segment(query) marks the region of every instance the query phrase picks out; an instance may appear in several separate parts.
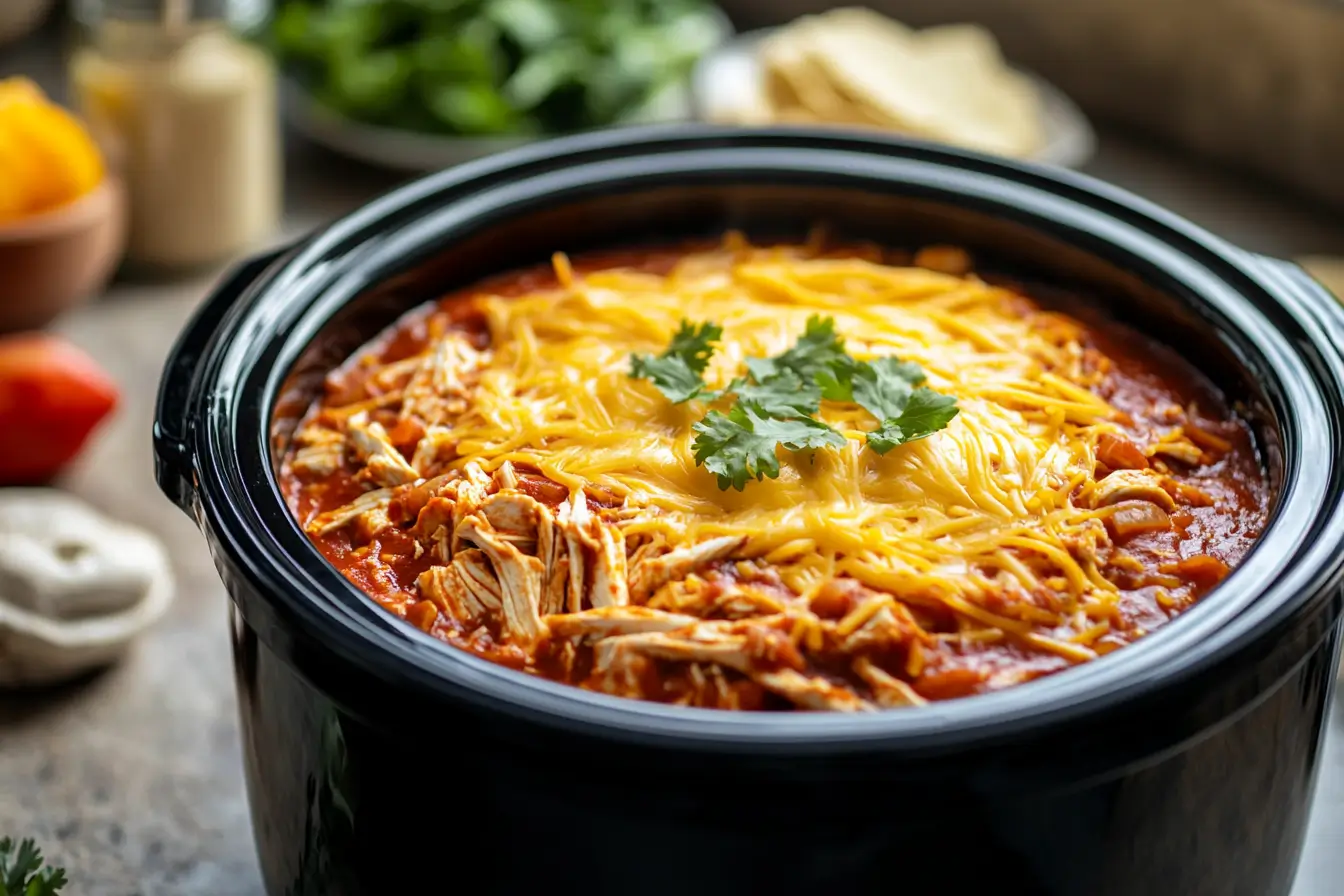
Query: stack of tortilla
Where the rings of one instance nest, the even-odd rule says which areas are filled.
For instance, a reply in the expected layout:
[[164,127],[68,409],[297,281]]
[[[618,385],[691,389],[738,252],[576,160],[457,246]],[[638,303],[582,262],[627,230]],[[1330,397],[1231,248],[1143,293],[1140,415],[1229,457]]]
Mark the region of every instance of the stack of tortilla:
[[1045,139],[1039,96],[1031,80],[1007,66],[992,35],[976,25],[948,25],[916,31],[868,9],[845,8],[802,18],[767,37],[760,49],[761,82],[756,101],[730,114],[737,123],[823,124],[882,129],[1012,157],[1028,157],[1039,151]]

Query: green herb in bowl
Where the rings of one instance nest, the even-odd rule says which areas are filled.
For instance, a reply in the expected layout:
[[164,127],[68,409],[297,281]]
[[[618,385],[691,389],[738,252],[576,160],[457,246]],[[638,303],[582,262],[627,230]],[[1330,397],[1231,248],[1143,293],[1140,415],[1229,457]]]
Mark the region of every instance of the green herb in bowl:
[[729,30],[723,15],[707,0],[281,0],[268,37],[281,67],[323,106],[353,121],[420,133],[471,136],[566,133],[638,120],[663,92],[683,82],[696,60],[723,40]]

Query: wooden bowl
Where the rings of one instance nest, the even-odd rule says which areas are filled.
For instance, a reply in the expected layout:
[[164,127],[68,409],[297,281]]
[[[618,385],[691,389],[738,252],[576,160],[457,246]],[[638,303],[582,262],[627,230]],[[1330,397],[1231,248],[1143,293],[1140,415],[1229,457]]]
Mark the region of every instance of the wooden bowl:
[[53,5],[53,0],[0,0],[0,45],[10,44],[29,35],[43,22],[50,12]]
[[63,312],[93,297],[105,287],[122,258],[126,237],[126,196],[119,179],[109,176],[90,193],[69,204],[37,216],[0,224],[0,333],[42,328]]

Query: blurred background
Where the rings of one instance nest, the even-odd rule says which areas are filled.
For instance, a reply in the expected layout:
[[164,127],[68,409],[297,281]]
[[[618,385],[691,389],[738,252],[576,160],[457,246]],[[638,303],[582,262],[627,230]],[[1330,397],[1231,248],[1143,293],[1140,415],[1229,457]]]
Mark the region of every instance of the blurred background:
[[[1270,252],[1326,255],[1335,249],[1329,215],[1344,205],[1344,123],[1336,114],[1344,84],[1344,10],[1329,0],[1094,0],[885,0],[862,10],[809,0],[154,0],[5,0],[0,5],[0,71],[10,112],[0,131],[0,222],[16,223],[112,185],[105,215],[126,221],[101,254],[85,248],[85,279],[64,288],[88,297],[114,271],[140,279],[197,272],[330,217],[405,178],[546,136],[638,123],[703,121],[873,128],[1095,173],[1150,194],[1205,223],[1222,213],[1218,190],[1198,192],[1210,173],[1250,189],[1237,198],[1259,225],[1281,231],[1268,242],[1236,220],[1225,221],[1224,234]],[[50,114],[22,141],[17,135],[36,93],[78,122]]]
[[[1344,4],[1323,0],[878,0],[864,8],[806,0],[34,0],[0,0],[0,334],[27,334],[21,351],[0,335],[0,379],[65,376],[52,394],[100,396],[58,444],[28,431],[43,409],[0,407],[0,436],[37,445],[22,469],[0,451],[0,484],[45,481],[162,541],[172,559],[179,599],[126,664],[76,690],[0,696],[0,835],[37,836],[77,880],[101,882],[75,892],[259,894],[241,779],[222,589],[198,535],[150,482],[149,422],[162,359],[184,321],[227,265],[262,248],[299,236],[410,178],[548,136],[645,123],[787,124],[883,131],[1085,172],[1141,193],[1248,249],[1300,260],[1328,285],[1341,283],[1344,224]],[[1332,847],[1344,841],[1344,731],[1337,711],[1297,894],[1338,893],[1344,862]]]

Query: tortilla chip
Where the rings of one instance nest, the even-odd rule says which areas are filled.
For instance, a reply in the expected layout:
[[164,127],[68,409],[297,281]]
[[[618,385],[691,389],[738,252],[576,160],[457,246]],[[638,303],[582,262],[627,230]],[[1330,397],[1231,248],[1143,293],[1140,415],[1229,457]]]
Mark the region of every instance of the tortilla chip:
[[1028,156],[1043,144],[1041,103],[1032,82],[1006,66],[993,35],[975,25],[954,25],[916,31],[867,9],[845,8],[802,18],[767,40],[760,50],[763,96],[775,119],[882,128],[1005,155]]

